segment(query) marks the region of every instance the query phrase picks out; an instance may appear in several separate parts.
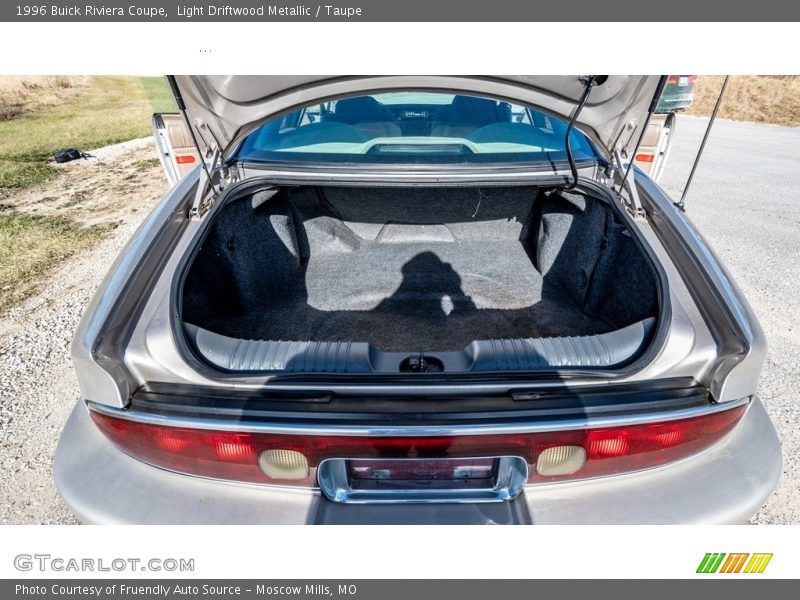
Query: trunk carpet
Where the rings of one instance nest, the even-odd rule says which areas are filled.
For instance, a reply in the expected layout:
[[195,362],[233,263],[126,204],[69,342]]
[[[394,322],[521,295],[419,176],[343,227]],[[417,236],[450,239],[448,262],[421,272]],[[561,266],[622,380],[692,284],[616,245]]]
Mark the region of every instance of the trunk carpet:
[[522,243],[514,239],[391,242],[362,240],[354,247],[331,245],[310,253],[303,266],[304,274],[267,306],[235,315],[217,316],[201,326],[245,339],[283,340],[364,341],[384,351],[434,351],[459,350],[477,339],[559,336],[606,332],[614,329],[603,321],[591,318],[582,312],[556,278],[543,276],[535,269]]

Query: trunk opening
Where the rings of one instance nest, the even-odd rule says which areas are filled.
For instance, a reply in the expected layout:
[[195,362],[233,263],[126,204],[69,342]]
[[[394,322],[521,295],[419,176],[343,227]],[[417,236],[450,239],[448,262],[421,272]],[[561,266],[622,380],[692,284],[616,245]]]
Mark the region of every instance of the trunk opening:
[[224,369],[308,372],[367,372],[521,370],[560,367],[615,367],[633,361],[651,339],[658,310],[658,288],[652,266],[608,203],[583,193],[546,193],[534,187],[478,188],[354,188],[309,186],[265,189],[231,201],[217,210],[186,276],[182,296],[182,317],[190,344],[207,361]]

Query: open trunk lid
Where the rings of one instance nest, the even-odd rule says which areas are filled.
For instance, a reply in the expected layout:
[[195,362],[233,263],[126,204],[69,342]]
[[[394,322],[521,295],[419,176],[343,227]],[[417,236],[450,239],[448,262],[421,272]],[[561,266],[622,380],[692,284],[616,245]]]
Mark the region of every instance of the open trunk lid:
[[[529,75],[484,77],[474,76],[259,76],[182,75],[168,76],[179,107],[185,111],[201,151],[207,155],[219,150],[223,158],[251,131],[267,119],[277,114],[321,99],[358,94],[370,91],[398,89],[442,90],[480,94],[509,99],[543,109],[568,120],[583,96],[587,78],[580,76],[538,76]],[[658,87],[659,76],[610,75],[596,77],[596,83],[578,118],[577,126],[598,143],[609,157],[617,150],[624,151],[635,145]]]

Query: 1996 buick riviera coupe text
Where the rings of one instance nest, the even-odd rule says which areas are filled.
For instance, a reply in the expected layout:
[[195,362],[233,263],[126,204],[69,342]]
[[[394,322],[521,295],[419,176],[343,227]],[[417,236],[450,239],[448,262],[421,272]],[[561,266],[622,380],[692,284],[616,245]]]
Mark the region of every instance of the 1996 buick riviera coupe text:
[[[204,161],[176,184],[123,251],[88,309],[74,340],[73,356],[83,394],[61,437],[54,468],[59,491],[84,522],[230,523],[589,523],[742,522],[751,516],[774,488],[781,470],[780,443],[755,391],[767,348],[760,326],[728,273],[683,213],[643,172],[627,166],[667,79],[659,76],[347,77],[168,77],[187,126],[161,149],[166,166]],[[186,158],[169,149],[189,145]]]

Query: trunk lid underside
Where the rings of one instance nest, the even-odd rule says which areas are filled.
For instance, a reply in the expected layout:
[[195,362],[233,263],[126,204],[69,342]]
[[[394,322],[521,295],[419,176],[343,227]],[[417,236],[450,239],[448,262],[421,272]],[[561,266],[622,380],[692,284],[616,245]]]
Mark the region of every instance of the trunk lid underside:
[[[188,120],[195,129],[198,144],[203,152],[219,150],[225,158],[244,136],[267,119],[286,110],[325,98],[362,94],[367,90],[447,90],[512,99],[526,105],[538,107],[559,116],[568,121],[585,90],[585,80],[579,76],[548,76],[532,75],[483,77],[466,76],[219,76],[170,76],[178,106],[185,110]],[[614,151],[626,149],[638,137],[658,87],[659,77],[611,75],[601,77],[581,111],[576,125],[594,139],[610,157]]]

